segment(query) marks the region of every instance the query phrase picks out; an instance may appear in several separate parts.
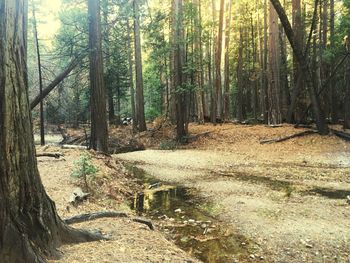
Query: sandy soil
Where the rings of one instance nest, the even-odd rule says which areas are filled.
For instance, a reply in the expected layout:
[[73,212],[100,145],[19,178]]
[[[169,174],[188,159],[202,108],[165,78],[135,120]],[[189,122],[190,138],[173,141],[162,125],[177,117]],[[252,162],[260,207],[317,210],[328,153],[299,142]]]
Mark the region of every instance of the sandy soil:
[[[119,219],[101,219],[85,223],[77,224],[73,227],[88,229],[97,229],[112,237],[112,241],[95,242],[73,245],[65,245],[58,249],[63,252],[63,257],[59,260],[53,260],[49,262],[67,263],[82,262],[90,263],[103,262],[109,263],[114,262],[176,262],[180,263],[189,262],[199,262],[188,255],[166,239],[159,231],[150,231],[147,226],[133,222],[128,219]],[[76,208],[68,205],[69,197],[77,186],[77,181],[70,176],[74,166],[74,162],[79,159],[81,151],[69,150],[63,150],[52,147],[38,147],[39,152],[47,151],[50,152],[59,151],[65,154],[64,159],[57,160],[50,158],[39,158],[38,163],[41,176],[44,185],[50,197],[55,201],[59,214],[63,218],[89,212],[112,210],[123,211],[132,215],[132,213],[124,202],[122,193],[119,192],[112,195],[113,189],[105,189],[105,185],[101,184],[99,191],[109,191],[109,198],[104,195],[99,195],[83,203]],[[98,167],[99,171],[96,176],[102,177],[101,181],[106,181],[108,176],[116,172],[106,167],[103,161],[98,159],[93,159],[93,163]],[[126,184],[128,180],[132,180],[132,178],[127,178],[127,174],[124,174],[125,180],[115,176],[114,180],[118,182],[118,190],[123,189],[119,184]],[[119,175],[124,172],[122,167],[120,171],[116,171]],[[108,184],[109,188],[115,186]]]
[[220,126],[190,126],[191,134],[211,133],[202,136],[195,142],[182,149],[171,151],[150,150],[117,155],[116,157],[133,162],[161,180],[172,182],[197,188],[220,208],[220,217],[233,228],[257,244],[256,255],[263,255],[266,262],[350,262],[350,207],[346,201],[346,195],[350,195],[350,144],[334,136],[311,135],[280,143],[260,145],[260,140],[289,135],[302,131],[289,126],[278,128],[269,128],[262,126],[246,126],[228,124]]

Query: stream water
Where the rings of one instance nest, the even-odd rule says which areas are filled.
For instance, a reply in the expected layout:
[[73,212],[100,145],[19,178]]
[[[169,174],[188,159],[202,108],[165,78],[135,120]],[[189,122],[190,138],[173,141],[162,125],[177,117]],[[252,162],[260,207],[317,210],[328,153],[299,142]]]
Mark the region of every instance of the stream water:
[[141,215],[149,217],[156,222],[161,231],[162,231],[180,247],[191,254],[204,262],[213,263],[242,262],[241,260],[249,256],[250,243],[244,237],[232,232],[212,214],[215,209],[211,203],[199,197],[198,193],[193,189],[169,184],[162,182],[146,174],[143,170],[133,166],[129,170],[144,184],[145,190],[135,196],[134,202],[131,204],[131,208]]

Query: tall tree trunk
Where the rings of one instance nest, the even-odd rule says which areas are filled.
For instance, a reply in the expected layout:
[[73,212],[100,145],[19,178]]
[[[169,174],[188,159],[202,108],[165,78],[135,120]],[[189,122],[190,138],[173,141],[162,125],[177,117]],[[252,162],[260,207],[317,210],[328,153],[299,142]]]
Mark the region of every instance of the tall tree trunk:
[[131,99],[130,99],[133,122],[132,124],[133,126],[133,131],[136,131],[137,129],[137,122],[138,124],[135,108],[135,99],[134,80],[133,69],[132,50],[132,35],[130,25],[128,20],[127,23],[127,27],[128,37],[127,42],[128,40],[128,56],[129,76],[129,83],[130,95]]
[[326,121],[324,113],[320,105],[319,97],[317,96],[317,92],[318,86],[317,81],[313,78],[311,73],[309,67],[307,59],[304,55],[302,49],[302,44],[295,39],[295,35],[293,30],[283,8],[278,0],[270,0],[279,16],[279,17],[292,48],[295,56],[301,69],[302,76],[306,79],[308,86],[308,90],[310,98],[312,103],[314,116],[318,130],[321,135],[325,135],[329,133],[329,129]]
[[203,77],[203,63],[201,37],[202,32],[201,27],[201,9],[200,0],[194,0],[193,3],[194,3],[195,13],[194,25],[195,35],[195,45],[194,49],[196,62],[195,64],[197,68],[196,73],[196,81],[197,85],[196,96],[196,102],[198,121],[199,125],[204,123],[204,114],[203,97],[204,99],[203,92],[203,88],[204,84]]
[[269,13],[269,67],[269,72],[268,99],[269,103],[268,114],[268,125],[274,125],[282,123],[282,118],[280,106],[280,71],[279,73],[280,65],[280,59],[279,46],[280,48],[279,38],[278,17],[276,12],[272,4],[270,4]]
[[237,107],[236,111],[236,115],[238,122],[242,122],[243,120],[243,36],[242,29],[241,27],[239,31],[240,35],[240,39],[238,56],[237,71],[237,92],[236,107]]
[[230,114],[230,64],[229,57],[230,39],[232,12],[232,0],[228,1],[226,10],[227,10],[226,28],[225,41],[225,64],[224,68],[225,70],[224,77],[225,75],[224,82],[224,119],[226,122],[229,118]]
[[267,15],[268,17],[267,11],[268,7],[267,2],[267,0],[264,0],[264,36],[263,63],[263,77],[262,75],[263,81],[261,94],[262,108],[263,118],[265,123],[267,124],[268,122],[268,105],[267,94],[268,80],[267,76],[268,66],[268,34]]
[[0,227],[0,254],[1,262],[8,263],[19,263],[46,262],[45,258],[57,256],[57,247],[64,242],[70,243],[97,240],[101,238],[86,232],[75,230],[66,226],[57,214],[55,206],[46,193],[40,178],[36,160],[28,95],[28,88],[26,62],[27,16],[27,1],[21,0],[0,0],[0,129]]
[[212,7],[212,24],[213,24],[212,28],[212,32],[211,39],[212,37],[211,56],[211,67],[210,71],[211,71],[211,80],[212,85],[210,86],[211,96],[210,115],[211,121],[212,123],[216,123],[217,112],[217,105],[216,86],[215,82],[216,78],[215,76],[216,72],[216,62],[215,64],[216,58],[216,43],[217,35],[216,33],[217,19],[216,2],[217,1],[213,0],[211,1]]
[[[346,72],[346,86],[344,102],[344,129],[350,129],[350,59],[349,55],[347,59]],[[350,50],[350,46],[349,41],[347,41],[346,46],[347,44],[346,49],[348,53]],[[348,36],[348,40],[350,39],[350,33]]]
[[[43,93],[43,82],[42,75],[41,58],[39,42],[38,36],[37,25],[36,14],[35,9],[36,7],[33,0],[32,3],[32,7],[33,23],[34,37],[36,46],[37,56],[38,73],[39,79],[39,93],[41,97]],[[41,100],[40,103],[40,136],[41,146],[45,145],[45,137],[44,116],[44,111],[43,100]]]
[[145,118],[144,107],[143,81],[142,64],[141,41],[140,31],[139,4],[139,0],[133,0],[134,24],[134,34],[135,62],[136,84],[136,106],[137,124],[137,128],[139,132],[145,131],[147,130]]
[[220,0],[220,11],[219,20],[218,31],[216,48],[215,61],[215,88],[213,102],[213,111],[211,112],[215,113],[212,117],[212,122],[216,124],[216,119],[217,117],[220,121],[222,118],[222,90],[221,69],[222,47],[223,30],[224,10],[224,0]]
[[177,139],[181,141],[185,135],[186,137],[186,125],[185,120],[186,108],[185,93],[183,90],[183,80],[184,48],[183,15],[183,5],[182,0],[173,0],[172,7],[172,40],[173,56],[172,60],[173,66],[172,72],[173,76],[173,83],[175,90],[175,95],[176,121]]
[[88,0],[89,28],[89,39],[90,61],[90,86],[91,92],[90,96],[91,124],[91,132],[90,147],[95,150],[104,152],[108,152],[108,131],[107,124],[106,101],[106,95],[103,72],[103,65],[101,41],[101,29],[100,6],[100,0]]
[[[337,111],[338,107],[337,95],[335,85],[335,81],[331,81],[329,85],[330,85],[330,102],[331,120],[334,124],[338,122],[338,118]],[[335,21],[334,4],[334,0],[330,0],[330,22],[329,20],[330,26],[330,49],[334,51],[335,43]],[[334,59],[332,59],[330,67],[330,72],[333,72],[334,68]]]
[[104,74],[106,81],[105,80],[106,85],[108,100],[108,119],[110,124],[115,124],[115,118],[114,97],[114,87],[108,81],[109,78],[111,74],[111,62],[110,41],[110,27],[108,22],[109,10],[109,1],[107,0],[103,0],[102,3],[103,22],[104,24],[104,31],[103,35],[104,47],[106,55],[105,65],[104,70],[105,70]]

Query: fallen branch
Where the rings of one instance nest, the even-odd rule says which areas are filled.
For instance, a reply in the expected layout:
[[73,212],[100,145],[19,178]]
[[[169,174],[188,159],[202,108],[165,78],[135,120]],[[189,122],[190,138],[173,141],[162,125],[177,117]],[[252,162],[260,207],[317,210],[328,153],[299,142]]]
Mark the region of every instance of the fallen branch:
[[80,223],[97,219],[102,218],[116,218],[127,217],[127,214],[120,212],[116,212],[108,211],[106,212],[99,212],[82,214],[77,216],[70,217],[63,220],[65,223],[69,225],[72,224]]
[[305,131],[288,136],[280,138],[269,139],[260,141],[260,144],[274,143],[278,142],[282,142],[293,138],[305,136],[317,133],[317,131],[311,130],[307,130],[309,131]]
[[87,150],[88,148],[87,146],[75,145],[70,145],[64,144],[66,145],[62,145],[61,148],[64,149],[74,149],[83,150]]
[[350,141],[350,134],[345,132],[339,131],[334,129],[330,129],[332,130],[330,131],[338,137],[343,139],[347,141]]
[[132,221],[139,223],[144,224],[148,226],[150,230],[154,230],[154,228],[153,224],[150,220],[139,218],[132,218]]
[[[129,216],[125,213],[121,212],[107,211],[105,212],[99,212],[82,214],[77,216],[70,217],[63,220],[67,225],[85,222],[97,219],[104,218],[128,218]],[[140,218],[135,217],[130,219],[134,222],[135,222],[143,224],[149,227],[150,230],[154,230],[154,226],[152,222],[152,221],[146,219]]]
[[61,153],[58,152],[54,153],[38,153],[37,152],[36,157],[51,157],[57,159],[58,159],[63,156],[65,156]]

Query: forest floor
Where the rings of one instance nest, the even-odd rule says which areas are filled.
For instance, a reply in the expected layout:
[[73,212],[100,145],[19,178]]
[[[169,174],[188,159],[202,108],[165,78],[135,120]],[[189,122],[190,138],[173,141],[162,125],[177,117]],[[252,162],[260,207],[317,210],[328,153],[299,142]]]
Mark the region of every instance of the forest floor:
[[350,143],[333,136],[320,136],[315,134],[293,139],[280,143],[260,144],[261,140],[283,137],[302,131],[291,126],[272,128],[261,126],[253,126],[227,124],[218,126],[206,125],[190,125],[191,135],[202,134],[196,141],[171,151],[167,151],[154,149],[117,155],[117,157],[132,162],[160,180],[198,189],[202,195],[217,205],[216,213],[223,221],[255,244],[255,254],[250,255],[252,259],[264,258],[266,262],[350,262],[350,206],[347,202],[347,197],[350,193]]
[[[93,162],[100,169],[90,187],[96,191],[91,198],[76,207],[71,206],[67,209],[69,197],[78,184],[70,175],[81,152],[77,150],[64,150],[54,147],[38,148],[38,152],[45,151],[59,151],[65,153],[64,160],[54,160],[47,158],[39,158],[39,167],[43,182],[51,198],[55,201],[60,215],[66,217],[87,212],[94,212],[104,210],[118,210],[133,214],[128,204],[135,193],[142,191],[139,181],[132,176],[124,166],[125,162],[141,168],[160,181],[197,189],[202,198],[216,204],[212,212],[225,226],[227,230],[231,229],[254,245],[245,262],[350,262],[350,206],[347,202],[347,197],[350,193],[350,143],[333,136],[320,136],[315,134],[293,139],[280,143],[260,144],[261,140],[284,137],[304,130],[287,125],[281,127],[273,128],[262,126],[224,124],[215,126],[211,125],[190,125],[191,143],[184,145],[174,145],[170,140],[173,132],[170,127],[162,127],[147,134],[142,134],[136,138],[146,146],[147,150],[113,155],[113,159],[106,157],[94,155]],[[198,262],[165,238],[164,234],[158,231],[151,231],[144,225],[133,222],[129,219],[101,219],[80,224],[75,227],[98,229],[105,233],[112,233],[113,241],[64,246],[60,249],[65,255],[59,262]],[[130,138],[130,127],[111,131],[120,137],[124,132]],[[243,262],[237,260],[222,262]],[[172,150],[158,150],[168,148]],[[158,226],[162,222],[155,222]]]
[[[140,185],[132,178],[121,163],[111,158],[91,153],[93,165],[99,169],[95,177],[89,184],[92,196],[77,206],[70,205],[69,200],[74,190],[83,185],[81,181],[74,178],[71,175],[81,155],[88,151],[70,150],[64,150],[57,147],[49,146],[42,147],[38,146],[37,152],[59,152],[64,154],[63,158],[57,159],[42,157],[38,157],[38,165],[43,183],[48,194],[55,202],[59,215],[64,218],[87,213],[103,211],[113,211],[124,212],[133,217],[133,213],[129,207],[130,199],[134,197],[134,192],[140,191]],[[50,260],[50,262],[65,263],[105,263],[118,262],[123,263],[128,262],[132,263],[151,262],[174,262],[183,263],[198,262],[165,238],[159,230],[152,231],[145,225],[134,222],[128,218],[104,218],[96,220],[72,225],[77,228],[98,230],[112,237],[111,241],[104,241],[61,246],[59,250],[64,254],[60,260]]]

